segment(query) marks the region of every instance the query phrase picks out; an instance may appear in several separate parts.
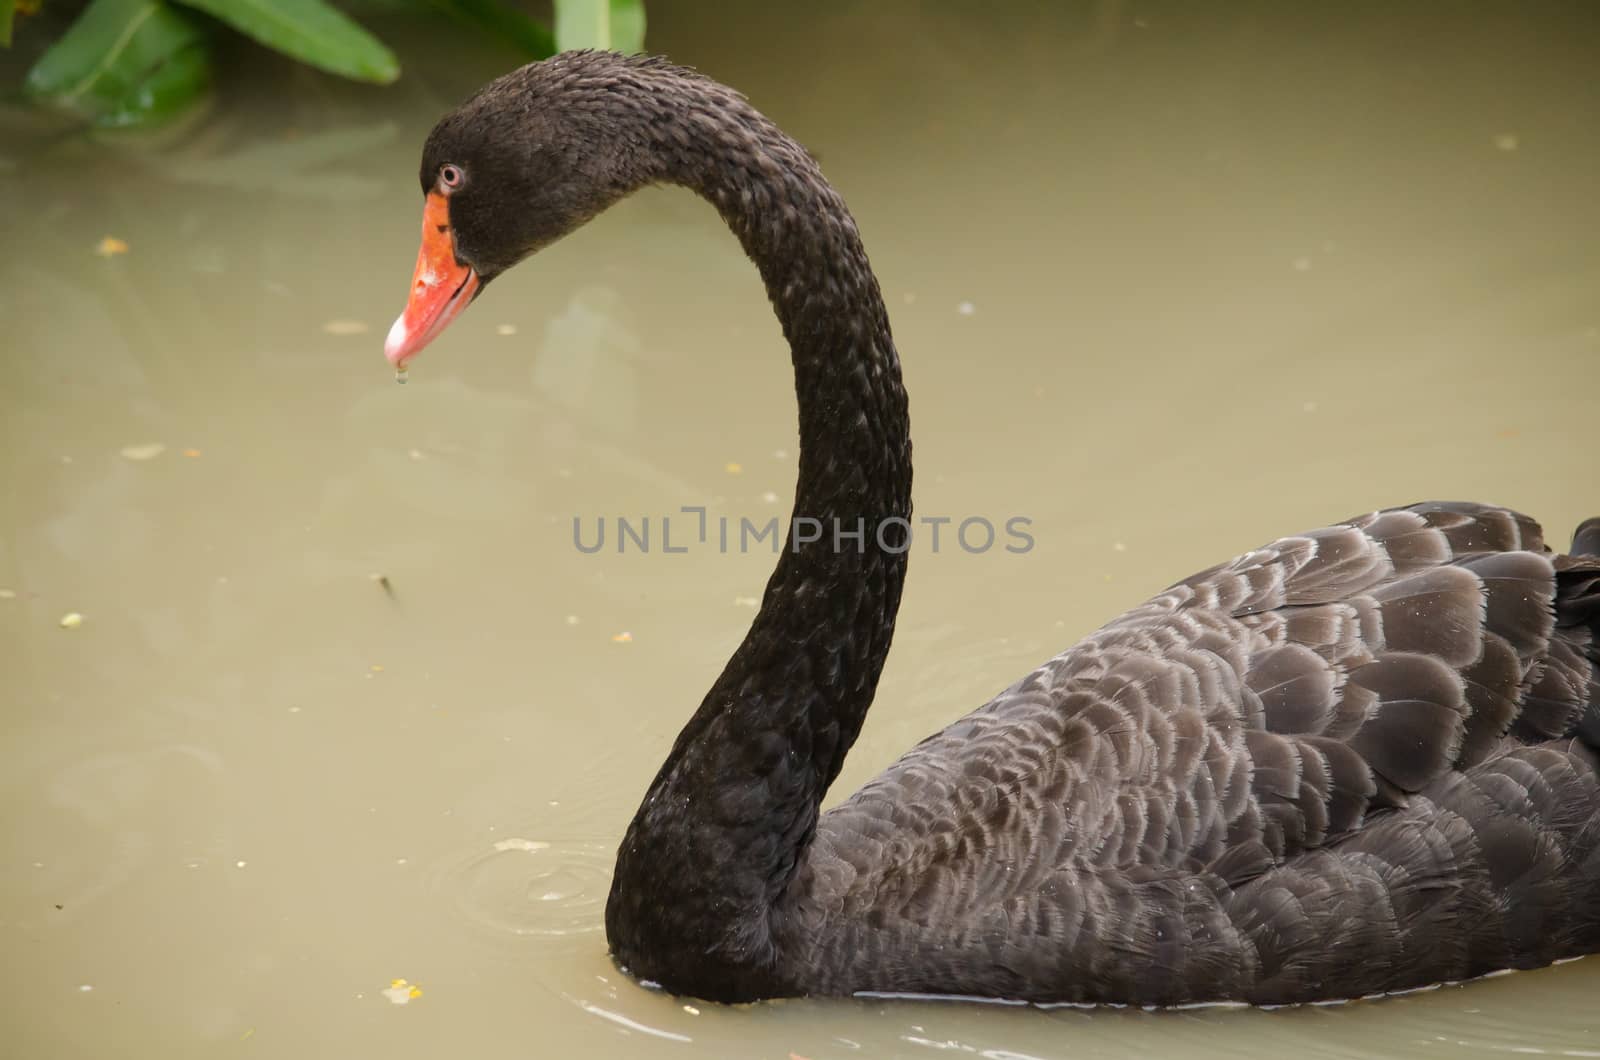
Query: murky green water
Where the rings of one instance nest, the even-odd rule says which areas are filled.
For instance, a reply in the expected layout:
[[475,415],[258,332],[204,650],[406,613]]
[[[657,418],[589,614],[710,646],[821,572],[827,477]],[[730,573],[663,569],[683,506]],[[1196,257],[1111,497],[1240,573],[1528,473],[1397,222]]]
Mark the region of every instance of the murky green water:
[[[1600,964],[1590,961],[1379,1003],[1290,1011],[1092,1012],[869,1001],[690,1007],[622,980],[608,962],[600,922],[612,850],[656,763],[750,619],[771,555],[578,553],[571,518],[662,516],[688,504],[758,521],[780,511],[796,466],[789,368],[755,275],[710,209],[680,191],[647,192],[497,283],[397,388],[379,353],[417,250],[417,147],[434,117],[508,61],[493,49],[398,26],[403,58],[422,73],[389,92],[345,86],[250,59],[273,72],[160,153],[109,154],[9,131],[0,153],[6,253],[0,263],[0,794],[0,1036],[14,1057],[840,1056],[925,1057],[1600,1055]],[[1030,554],[916,550],[896,652],[840,793],[1098,623],[1179,577],[1285,532],[1420,497],[1491,499],[1533,512],[1559,538],[1600,507],[1600,196],[1600,21],[1590,4],[1328,9],[1112,3],[983,19],[898,3],[713,10],[654,2],[651,46],[735,84],[820,155],[857,214],[889,301],[913,401],[920,514],[1033,519]]]

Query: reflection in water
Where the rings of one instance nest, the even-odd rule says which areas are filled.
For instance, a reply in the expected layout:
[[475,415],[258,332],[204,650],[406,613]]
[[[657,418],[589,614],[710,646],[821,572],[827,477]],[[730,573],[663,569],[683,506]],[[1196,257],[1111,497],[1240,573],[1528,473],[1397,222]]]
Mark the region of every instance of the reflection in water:
[[641,350],[641,340],[626,324],[628,309],[615,289],[593,286],[580,289],[570,298],[565,308],[551,318],[533,362],[532,379],[536,388],[579,416],[595,416],[600,426],[622,429],[638,420],[638,394],[633,360]]
[[268,141],[254,140],[219,155],[211,143],[189,144],[180,150],[155,154],[149,160],[174,182],[208,185],[238,192],[284,194],[313,201],[356,203],[380,193],[384,183],[375,177],[338,171],[337,167],[396,143],[399,126],[394,121],[380,121],[369,125],[345,126],[324,132]]
[[[416,75],[383,92],[303,74],[257,99],[236,85],[211,121],[149,157],[8,136],[0,143],[7,251],[0,266],[0,709],[0,943],[6,1055],[168,1057],[254,1051],[263,1056],[1197,1057],[1600,1056],[1597,960],[1380,1001],[1281,1011],[1079,1011],[861,998],[720,1009],[641,989],[610,964],[600,928],[613,851],[648,779],[750,619],[771,555],[577,555],[571,521],[707,507],[755,517],[793,494],[793,377],[757,277],[710,207],[679,191],[647,191],[494,285],[397,388],[378,349],[416,258],[417,151],[433,119],[508,62],[425,33],[401,56]],[[966,8],[899,3],[652,7],[651,46],[736,85],[816,152],[853,207],[883,284],[911,388],[919,513],[1024,513],[1038,543],[1027,556],[917,553],[881,695],[833,799],[1088,630],[1178,578],[1283,533],[1426,496],[1478,498],[1526,509],[1562,535],[1600,504],[1584,429],[1597,422],[1600,106],[1592,60],[1600,30],[1584,4],[1489,10],[1446,20],[1430,9],[1116,3]],[[402,975],[427,990],[398,1007],[382,991]]]
[[126,884],[152,857],[179,858],[188,870],[224,871],[228,866],[221,823],[214,810],[214,793],[224,765],[219,755],[201,746],[177,745],[140,752],[106,751],[67,766],[46,783],[44,811],[38,818],[61,843],[52,861],[35,863],[57,909],[75,919]]
[[584,1012],[628,1029],[670,1041],[689,1042],[693,1040],[691,1037],[651,1026],[590,1002],[579,999],[569,999]]

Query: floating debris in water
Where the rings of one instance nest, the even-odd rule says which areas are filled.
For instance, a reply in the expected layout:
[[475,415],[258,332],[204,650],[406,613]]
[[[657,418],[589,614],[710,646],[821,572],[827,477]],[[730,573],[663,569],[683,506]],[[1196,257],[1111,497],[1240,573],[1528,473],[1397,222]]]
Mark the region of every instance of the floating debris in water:
[[420,986],[413,984],[402,978],[392,979],[390,987],[380,992],[392,1003],[398,1005],[403,1005],[422,996],[423,992]]
[[1312,260],[1308,257],[1296,257],[1292,262],[1292,268],[1296,271],[1302,272],[1309,271],[1312,267]]
[[975,305],[970,301],[963,301],[958,304],[956,308],[959,315],[970,316],[975,313]]
[[17,595],[16,591],[8,588],[0,588],[0,599],[15,599]]
[[735,462],[727,462],[724,468],[725,472],[729,474],[739,474],[743,472],[742,464]]
[[201,450],[194,448],[187,448],[182,451],[182,455],[191,459],[200,457],[202,455]]
[[1127,552],[1127,545],[1121,541],[1115,541],[1112,545],[1113,550],[1117,552]]
[[564,620],[565,624],[569,626],[575,626],[579,624],[581,620],[580,617],[574,614],[568,614]]
[[1494,136],[1493,143],[1496,149],[1505,152],[1513,152],[1518,150],[1520,146],[1520,137],[1514,133],[1502,133]]
[[404,384],[408,382],[408,370],[404,367],[397,367],[395,371],[395,379],[397,383]]
[[106,258],[128,253],[131,248],[128,243],[118,238],[107,235],[96,246],[94,252],[99,256]]
[[777,503],[779,499],[779,495],[773,491],[765,491],[762,496],[762,500],[767,503]]
[[389,598],[396,599],[396,593],[389,578],[385,575],[380,573],[371,573],[368,578],[379,586]]
[[496,335],[505,336],[511,336],[517,334],[517,328],[514,324],[505,323],[497,325],[496,330]]
[[633,639],[631,632],[623,631],[612,636],[612,642],[621,644],[626,643],[631,643]]
[[370,327],[366,322],[352,319],[335,319],[325,322],[322,326],[322,330],[328,334],[338,336],[351,336],[369,333]]
[[759,606],[759,599],[755,597],[743,596],[736,596],[733,601],[735,606],[740,606],[754,608]]
[[60,628],[68,630],[75,630],[81,627],[85,620],[83,614],[76,612],[69,612],[61,617],[59,624]]
[[145,461],[153,459],[163,454],[166,450],[165,444],[157,442],[123,446],[119,451],[121,456],[131,461]]

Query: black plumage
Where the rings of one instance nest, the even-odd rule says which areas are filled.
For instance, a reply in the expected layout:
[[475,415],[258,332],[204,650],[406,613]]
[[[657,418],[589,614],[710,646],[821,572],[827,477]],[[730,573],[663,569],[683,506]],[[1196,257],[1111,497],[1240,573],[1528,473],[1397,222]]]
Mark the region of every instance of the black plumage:
[[[818,807],[860,728],[889,646],[907,563],[900,535],[869,536],[860,550],[824,539],[784,550],[751,630],[671,749],[621,844],[605,923],[617,961],[674,992],[722,1000],[867,991],[938,993],[1079,1002],[1303,1001],[1396,990],[1600,950],[1600,519],[1580,527],[1571,555],[1551,554],[1532,519],[1488,504],[1422,503],[1287,537],[1188,578],[1104,626],[911,751],[834,811]],[[802,448],[794,513],[829,527],[881,526],[911,515],[908,408],[886,313],[854,221],[811,157],[730,89],[663,61],[575,52],[498,79],[438,125],[424,150],[423,189],[447,163],[466,173],[449,198],[456,255],[486,281],[645,183],[681,183],[713,202],[759,268],[793,354]]]

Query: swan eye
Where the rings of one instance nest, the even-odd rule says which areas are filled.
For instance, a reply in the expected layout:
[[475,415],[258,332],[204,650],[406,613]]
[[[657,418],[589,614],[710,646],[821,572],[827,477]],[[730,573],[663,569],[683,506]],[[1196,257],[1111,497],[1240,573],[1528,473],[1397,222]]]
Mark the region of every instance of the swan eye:
[[452,164],[445,164],[440,168],[439,175],[440,181],[445,188],[453,190],[460,187],[464,182],[464,174],[459,166]]

